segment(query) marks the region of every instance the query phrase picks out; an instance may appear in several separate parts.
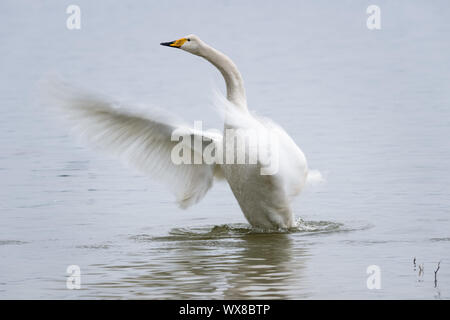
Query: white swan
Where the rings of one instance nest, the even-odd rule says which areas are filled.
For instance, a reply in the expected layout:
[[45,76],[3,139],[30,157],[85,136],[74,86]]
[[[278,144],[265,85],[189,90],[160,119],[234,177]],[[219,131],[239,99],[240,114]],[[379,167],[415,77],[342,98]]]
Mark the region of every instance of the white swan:
[[[259,160],[256,164],[222,164],[218,163],[186,164],[175,165],[171,159],[171,152],[178,141],[171,141],[171,135],[175,129],[195,138],[209,139],[219,147],[227,143],[227,136],[194,130],[182,122],[171,117],[153,112],[149,114],[150,110],[135,112],[124,110],[120,104],[104,97],[83,93],[66,86],[58,86],[53,94],[59,107],[63,107],[83,136],[96,145],[113,152],[144,172],[165,182],[172,190],[180,206],[185,208],[200,201],[212,185],[214,178],[224,177],[228,182],[248,222],[255,227],[267,229],[290,228],[296,226],[290,205],[291,198],[299,193],[304,186],[308,176],[307,162],[303,153],[285,131],[269,120],[255,117],[248,111],[243,80],[236,66],[227,56],[206,44],[193,34],[175,41],[162,43],[161,45],[177,48],[204,58],[214,65],[221,73],[225,79],[227,92],[227,101],[222,101],[226,109],[224,130],[238,128],[244,126],[254,128],[260,133],[267,131],[274,133],[278,148],[278,171],[271,175],[261,175],[262,165]],[[202,154],[193,148],[192,152]]]

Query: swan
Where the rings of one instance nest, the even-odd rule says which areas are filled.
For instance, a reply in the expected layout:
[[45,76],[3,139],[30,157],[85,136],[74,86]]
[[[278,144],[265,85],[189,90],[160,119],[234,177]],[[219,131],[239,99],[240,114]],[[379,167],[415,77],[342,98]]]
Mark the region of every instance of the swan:
[[[223,133],[199,130],[190,126],[172,115],[142,108],[132,111],[126,106],[108,97],[76,90],[65,84],[56,85],[53,93],[54,103],[63,108],[82,136],[95,146],[109,151],[150,176],[166,183],[175,196],[178,204],[181,208],[186,208],[200,201],[211,187],[214,180],[226,179],[247,221],[255,228],[270,229],[292,229],[296,224],[291,207],[292,198],[300,193],[308,179],[308,168],[305,156],[290,136],[279,126],[269,119],[258,117],[248,111],[247,102],[243,79],[237,67],[229,57],[205,43],[197,36],[192,34],[176,40],[161,43],[161,45],[182,50],[205,59],[217,68],[223,76],[226,86],[226,98],[218,100],[225,111]],[[203,162],[194,164],[175,164],[171,157],[178,142],[171,139],[173,132],[177,131],[186,136],[208,142],[219,148],[224,148],[234,137],[225,134],[227,130],[237,129],[242,127],[255,129],[259,136],[270,132],[270,136],[277,146],[277,170],[271,174],[263,174],[265,164],[259,159],[254,163]],[[202,157],[203,144],[201,150],[189,146],[193,154]],[[268,150],[268,140],[263,140],[264,147]]]

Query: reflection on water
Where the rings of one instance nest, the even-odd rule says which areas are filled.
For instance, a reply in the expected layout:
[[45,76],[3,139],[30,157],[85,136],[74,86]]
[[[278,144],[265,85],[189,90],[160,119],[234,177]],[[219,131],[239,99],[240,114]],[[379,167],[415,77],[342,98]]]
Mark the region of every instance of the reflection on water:
[[[167,237],[153,237],[142,235],[131,238],[149,246],[144,256],[147,260],[121,265],[112,265],[102,266],[110,272],[124,273],[128,275],[112,283],[105,282],[88,284],[91,288],[100,287],[107,292],[113,292],[115,288],[129,288],[128,294],[132,297],[142,296],[156,298],[188,299],[223,298],[231,299],[250,298],[274,299],[307,297],[306,292],[299,296],[290,296],[289,288],[294,292],[303,292],[303,271],[307,257],[307,250],[301,246],[301,240],[295,240],[290,232],[270,233],[253,232],[249,226],[244,224],[237,224],[187,229],[173,229]],[[125,292],[120,290],[121,296]]]
[[[105,297],[193,299],[239,299],[243,298],[260,299],[284,299],[307,298],[309,295],[304,277],[304,271],[308,257],[307,240],[302,236],[311,236],[347,232],[358,229],[345,226],[341,223],[322,221],[306,221],[299,219],[296,228],[271,232],[251,228],[248,224],[234,224],[178,228],[171,229],[166,236],[153,236],[146,234],[132,236],[127,239],[142,246],[140,253],[134,252],[129,260],[103,265],[95,265],[96,271],[108,275],[108,281],[90,282],[88,297],[101,296]],[[118,279],[111,281],[115,274],[119,275]]]

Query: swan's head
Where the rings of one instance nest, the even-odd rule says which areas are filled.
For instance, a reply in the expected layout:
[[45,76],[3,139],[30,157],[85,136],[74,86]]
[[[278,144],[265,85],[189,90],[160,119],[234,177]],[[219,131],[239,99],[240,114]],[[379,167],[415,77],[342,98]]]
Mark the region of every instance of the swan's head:
[[184,50],[193,54],[200,54],[200,51],[202,47],[203,43],[196,35],[191,34],[189,35],[174,41],[166,42],[161,43],[161,45],[166,46],[177,48]]

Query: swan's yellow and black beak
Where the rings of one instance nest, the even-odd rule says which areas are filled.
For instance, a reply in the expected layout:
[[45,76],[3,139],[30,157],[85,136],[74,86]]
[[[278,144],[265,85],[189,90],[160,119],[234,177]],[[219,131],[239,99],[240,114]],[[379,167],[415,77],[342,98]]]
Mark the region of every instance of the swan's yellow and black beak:
[[182,38],[177,40],[169,42],[164,42],[160,43],[161,45],[166,46],[178,48],[180,48],[187,40],[186,38]]

